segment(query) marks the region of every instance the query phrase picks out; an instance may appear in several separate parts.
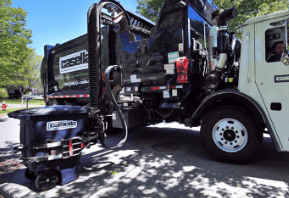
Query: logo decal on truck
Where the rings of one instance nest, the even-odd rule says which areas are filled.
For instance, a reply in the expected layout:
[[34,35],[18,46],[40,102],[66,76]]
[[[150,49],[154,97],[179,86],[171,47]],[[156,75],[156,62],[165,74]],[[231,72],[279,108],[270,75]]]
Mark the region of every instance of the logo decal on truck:
[[64,121],[59,121],[47,122],[47,131],[54,131],[58,130],[69,129],[76,128],[77,126],[77,121],[69,120],[62,120]]
[[289,82],[289,75],[278,75],[274,76],[275,78],[275,83]]
[[60,74],[63,74],[72,72],[85,69],[88,69],[88,52],[85,50],[84,50],[59,58],[59,64]]

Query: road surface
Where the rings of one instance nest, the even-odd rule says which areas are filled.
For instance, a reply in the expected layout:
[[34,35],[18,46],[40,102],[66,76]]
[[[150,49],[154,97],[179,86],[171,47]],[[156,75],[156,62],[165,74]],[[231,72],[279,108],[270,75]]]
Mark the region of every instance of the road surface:
[[[169,124],[162,124],[130,130],[127,142],[121,150],[117,151],[106,150],[99,144],[83,151],[81,162],[82,168],[79,179],[64,186],[57,186],[53,189],[46,192],[37,192],[34,183],[24,178],[25,167],[16,164],[16,170],[10,169],[0,173],[0,189],[16,197],[113,197],[117,198],[124,197],[218,197],[243,197],[289,197],[288,188],[289,176],[289,153],[278,153],[269,136],[265,137],[261,153],[255,161],[244,165],[228,164],[215,161],[206,151],[201,140],[198,128],[189,129],[175,123]],[[11,155],[10,148],[19,142],[19,120],[4,117],[0,119],[1,138],[0,143],[0,163],[19,156]],[[118,135],[111,135],[112,138],[116,139]]]

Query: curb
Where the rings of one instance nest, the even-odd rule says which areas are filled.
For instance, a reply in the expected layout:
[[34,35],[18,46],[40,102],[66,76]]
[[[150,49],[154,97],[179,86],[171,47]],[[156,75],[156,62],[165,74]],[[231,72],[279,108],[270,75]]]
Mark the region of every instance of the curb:
[[38,194],[30,190],[29,188],[21,186],[21,185],[9,183],[5,183],[0,185],[0,198],[2,198],[1,195],[5,198],[20,198],[24,197],[35,198],[43,198],[43,196],[41,196]]

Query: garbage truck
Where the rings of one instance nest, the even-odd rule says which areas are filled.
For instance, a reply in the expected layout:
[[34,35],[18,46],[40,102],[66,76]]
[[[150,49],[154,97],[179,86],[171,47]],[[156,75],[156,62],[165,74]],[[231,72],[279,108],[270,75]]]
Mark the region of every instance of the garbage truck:
[[[88,56],[88,38],[86,34],[61,44],[51,45],[44,45],[44,55],[41,66],[41,79],[46,105],[74,105],[84,106],[89,104],[89,85]],[[103,65],[108,65],[108,52],[109,48],[108,43],[108,26],[102,26],[102,51],[101,53]],[[126,11],[129,15],[130,19],[134,21],[134,23],[141,23],[149,29],[153,27],[155,23],[133,11],[126,9]]]
[[[232,163],[243,163],[254,159],[260,152],[263,140],[263,133],[269,133],[278,151],[289,151],[289,137],[287,131],[288,116],[285,116],[289,109],[287,102],[289,76],[288,71],[289,60],[288,55],[288,24],[289,10],[247,20],[242,28],[242,43],[228,28],[229,21],[238,16],[238,9],[232,8],[222,11],[217,8],[212,1],[181,0],[165,0],[156,24],[152,26],[141,19],[133,18],[116,0],[102,0],[88,8],[88,29],[87,36],[88,40],[89,106],[50,106],[36,109],[17,111],[8,115],[21,120],[20,145],[14,149],[22,152],[22,158],[27,167],[26,175],[31,179],[35,179],[36,187],[42,190],[50,189],[59,183],[64,184],[77,178],[79,167],[79,156],[81,150],[99,142],[107,149],[118,149],[125,143],[129,129],[159,123],[163,121],[180,123],[188,127],[201,126],[201,137],[208,152],[217,160]],[[107,145],[108,129],[122,129],[122,139],[115,145]],[[47,62],[54,61],[61,64],[61,56],[53,57],[56,52],[50,48]],[[73,70],[78,57],[64,64],[63,71]],[[59,86],[55,80],[49,82],[49,87],[56,92]],[[105,37],[102,28],[106,29]]]

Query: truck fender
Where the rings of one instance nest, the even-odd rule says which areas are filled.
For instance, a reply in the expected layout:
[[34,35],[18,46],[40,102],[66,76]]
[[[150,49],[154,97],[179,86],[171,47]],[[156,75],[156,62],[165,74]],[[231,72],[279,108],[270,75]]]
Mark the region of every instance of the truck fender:
[[[272,128],[268,119],[264,111],[261,107],[254,99],[247,95],[238,91],[239,90],[233,89],[225,89],[227,90],[223,90],[215,92],[209,95],[203,100],[195,111],[189,121],[189,126],[191,127],[195,126],[200,125],[200,121],[201,117],[204,113],[212,108],[220,105],[224,105],[235,104],[244,106],[251,111],[256,119],[257,119],[258,123],[265,123],[266,126],[275,145],[278,151],[281,151],[280,145],[278,143],[277,138],[279,138],[274,135]],[[221,102],[225,101],[227,101],[225,104]],[[230,103],[227,102],[229,101]]]

